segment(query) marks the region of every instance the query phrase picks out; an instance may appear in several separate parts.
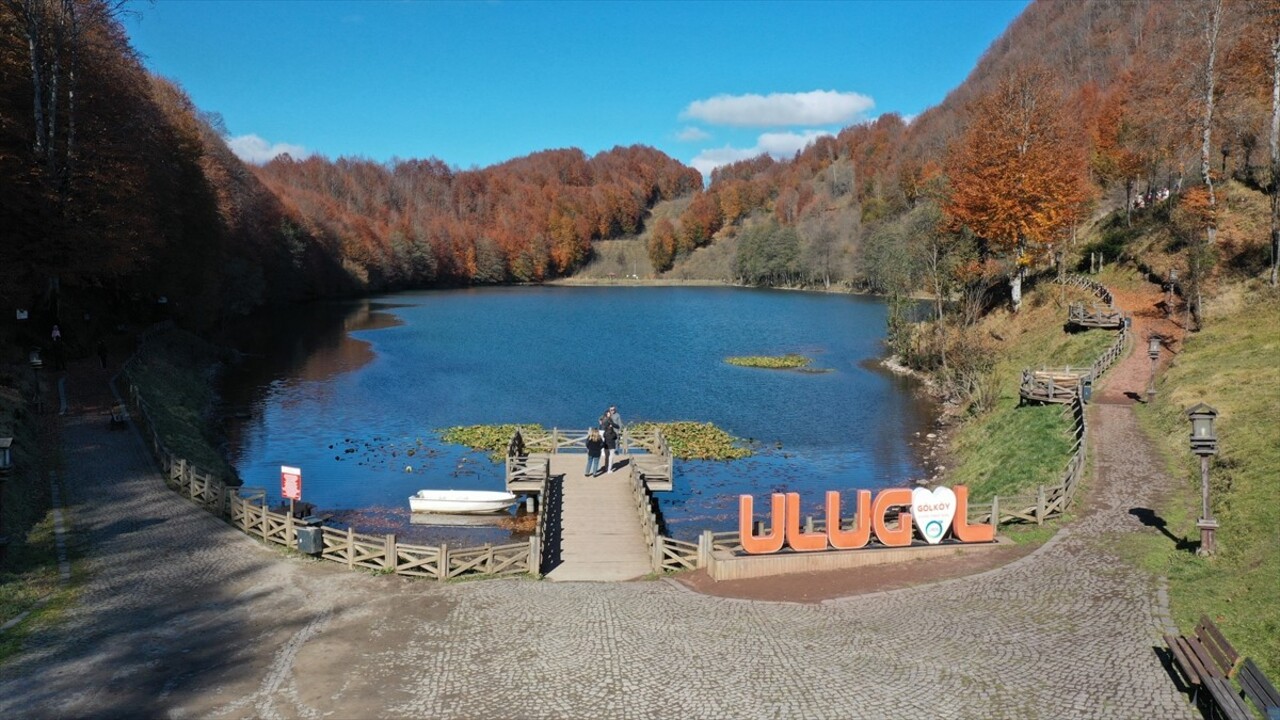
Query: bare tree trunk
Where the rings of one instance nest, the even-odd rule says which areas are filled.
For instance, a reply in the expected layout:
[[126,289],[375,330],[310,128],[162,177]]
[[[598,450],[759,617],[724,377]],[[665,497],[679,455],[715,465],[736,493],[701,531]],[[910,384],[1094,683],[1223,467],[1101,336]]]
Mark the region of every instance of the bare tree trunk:
[[1272,102],[1272,113],[1269,137],[1270,143],[1271,179],[1270,187],[1271,213],[1271,265],[1269,282],[1272,287],[1277,287],[1278,262],[1280,262],[1280,28],[1273,34],[1272,47],[1273,77]]
[[80,19],[76,7],[76,0],[63,0],[64,15],[68,18],[70,56],[68,66],[67,99],[67,135],[64,161],[59,184],[65,199],[70,197],[71,181],[74,176],[74,168],[76,132],[76,99],[77,75],[81,37]]
[[16,18],[20,18],[23,22],[28,44],[33,92],[33,108],[35,127],[33,148],[37,157],[44,157],[46,134],[43,63],[44,45],[42,34],[42,8],[38,0],[5,0],[6,5]]
[[[1208,190],[1210,208],[1216,209],[1216,200],[1212,177],[1210,152],[1211,148],[1211,130],[1214,108],[1216,46],[1220,27],[1222,4],[1222,0],[1209,0],[1211,9],[1205,30],[1208,53],[1205,74],[1205,107],[1203,119],[1201,151],[1201,168],[1203,180]],[[1212,244],[1216,237],[1216,219],[1211,219],[1207,230],[1208,242]]]

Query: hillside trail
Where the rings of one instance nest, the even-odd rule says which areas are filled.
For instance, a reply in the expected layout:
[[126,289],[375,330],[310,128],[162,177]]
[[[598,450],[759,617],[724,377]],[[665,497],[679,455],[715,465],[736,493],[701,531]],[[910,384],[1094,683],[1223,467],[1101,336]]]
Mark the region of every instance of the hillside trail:
[[1144,282],[1140,287],[1111,287],[1115,305],[1132,316],[1131,330],[1134,348],[1106,374],[1105,387],[1091,400],[1095,404],[1109,404],[1132,405],[1138,402],[1145,402],[1146,392],[1151,375],[1151,362],[1147,353],[1147,343],[1153,335],[1161,338],[1161,352],[1157,372],[1180,354],[1186,333],[1185,309],[1176,298],[1171,316],[1166,314],[1165,294],[1159,287]]

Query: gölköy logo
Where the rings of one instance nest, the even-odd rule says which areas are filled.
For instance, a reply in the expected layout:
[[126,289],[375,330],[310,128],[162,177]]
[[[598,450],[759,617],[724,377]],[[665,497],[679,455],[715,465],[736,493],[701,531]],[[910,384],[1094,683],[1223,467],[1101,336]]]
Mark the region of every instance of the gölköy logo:
[[924,539],[930,544],[937,544],[942,540],[953,521],[956,509],[956,496],[952,489],[945,487],[939,487],[931,491],[917,486],[912,492],[911,514]]

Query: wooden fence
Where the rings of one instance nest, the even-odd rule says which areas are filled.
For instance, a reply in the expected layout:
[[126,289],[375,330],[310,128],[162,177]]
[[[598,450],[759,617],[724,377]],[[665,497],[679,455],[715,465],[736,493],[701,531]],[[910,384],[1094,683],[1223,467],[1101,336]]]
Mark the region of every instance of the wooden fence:
[[1095,304],[1087,306],[1083,303],[1070,303],[1068,310],[1068,324],[1086,328],[1118,329],[1124,325],[1125,319],[1121,310],[1112,307]]
[[[394,534],[368,535],[331,527],[315,527],[321,536],[321,551],[318,557],[350,567],[441,580],[466,576],[500,576],[522,574],[538,575],[541,539],[536,535],[525,542],[456,549],[446,546],[423,546],[400,543]],[[238,529],[267,543],[298,550],[298,530],[305,526],[287,512],[275,512],[266,507],[266,493],[263,489],[229,487],[219,478],[171,452],[155,428],[151,413],[136,384],[128,379],[127,396],[134,420],[157,460],[169,487],[211,513],[225,520]]]

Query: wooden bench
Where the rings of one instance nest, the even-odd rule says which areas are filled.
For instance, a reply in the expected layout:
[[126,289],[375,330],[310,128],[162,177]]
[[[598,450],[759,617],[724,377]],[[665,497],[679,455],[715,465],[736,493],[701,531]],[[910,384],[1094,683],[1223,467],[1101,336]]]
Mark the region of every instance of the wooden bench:
[[1246,659],[1239,671],[1237,678],[1244,693],[1259,711],[1263,717],[1269,720],[1280,720],[1280,694],[1258,667],[1252,659]]
[[1180,636],[1166,635],[1165,640],[1188,686],[1193,689],[1193,701],[1206,701],[1206,696],[1198,690],[1207,690],[1207,700],[1218,713],[1229,720],[1252,720],[1251,713],[1229,682],[1240,666],[1241,658],[1213,622],[1203,615],[1192,636]]

